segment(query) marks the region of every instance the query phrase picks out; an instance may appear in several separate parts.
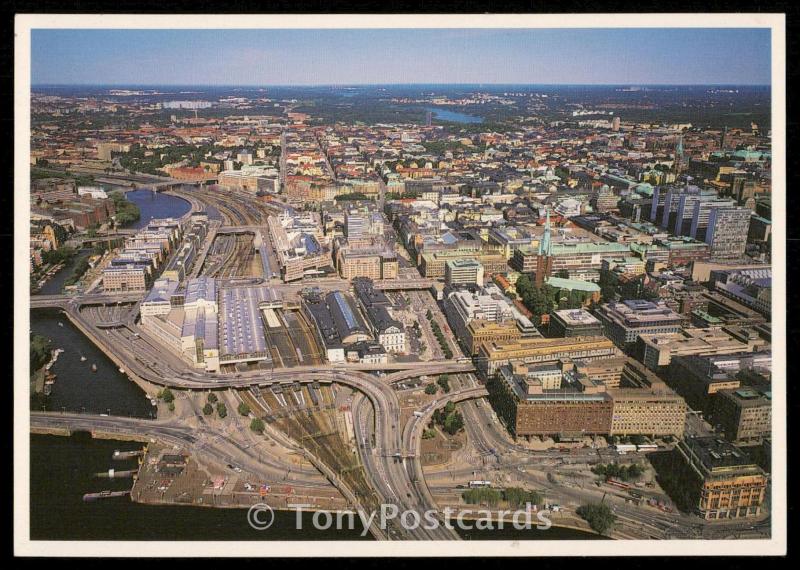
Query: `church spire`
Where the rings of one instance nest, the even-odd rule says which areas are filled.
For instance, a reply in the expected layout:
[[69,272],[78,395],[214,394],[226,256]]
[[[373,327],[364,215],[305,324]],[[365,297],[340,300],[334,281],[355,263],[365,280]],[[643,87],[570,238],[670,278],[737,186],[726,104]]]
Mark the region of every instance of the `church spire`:
[[546,207],[546,220],[544,232],[543,236],[539,243],[539,249],[538,254],[550,257],[552,248],[551,247],[551,230],[550,223],[549,208]]

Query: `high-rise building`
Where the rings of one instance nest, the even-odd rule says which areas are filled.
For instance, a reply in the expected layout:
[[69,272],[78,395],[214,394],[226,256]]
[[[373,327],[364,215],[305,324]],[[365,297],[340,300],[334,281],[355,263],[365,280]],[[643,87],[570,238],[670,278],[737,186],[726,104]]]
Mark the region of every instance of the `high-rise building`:
[[739,207],[720,207],[712,209],[709,215],[708,229],[704,241],[709,244],[711,256],[717,258],[738,258],[744,255],[750,223],[751,213],[750,209]]

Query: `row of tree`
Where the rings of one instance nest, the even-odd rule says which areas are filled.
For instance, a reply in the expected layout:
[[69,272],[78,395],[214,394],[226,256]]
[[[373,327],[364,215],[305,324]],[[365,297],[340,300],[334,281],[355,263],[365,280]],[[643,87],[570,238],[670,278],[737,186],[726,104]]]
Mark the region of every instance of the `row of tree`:
[[440,326],[429,309],[426,314],[426,316],[429,322],[434,335],[439,343],[444,355],[446,359],[452,359],[453,353],[448,344],[442,331]]
[[644,473],[644,469],[637,463],[633,463],[629,465],[620,465],[617,463],[611,463],[607,464],[599,464],[592,467],[591,471],[596,474],[608,478],[614,478],[626,481],[637,479]]

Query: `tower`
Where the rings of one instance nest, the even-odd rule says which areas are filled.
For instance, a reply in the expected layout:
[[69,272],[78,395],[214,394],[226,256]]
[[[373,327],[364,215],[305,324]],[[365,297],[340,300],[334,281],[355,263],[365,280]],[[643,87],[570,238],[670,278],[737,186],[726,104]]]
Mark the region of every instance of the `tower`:
[[545,279],[551,275],[552,269],[552,253],[551,230],[550,224],[549,209],[546,209],[546,220],[544,233],[538,247],[535,276],[535,284],[537,288],[542,286]]
[[427,111],[426,118],[426,126],[429,127],[432,125],[432,113],[431,111]]
[[682,171],[684,164],[684,154],[683,135],[679,135],[676,143],[675,150],[674,171],[678,174]]

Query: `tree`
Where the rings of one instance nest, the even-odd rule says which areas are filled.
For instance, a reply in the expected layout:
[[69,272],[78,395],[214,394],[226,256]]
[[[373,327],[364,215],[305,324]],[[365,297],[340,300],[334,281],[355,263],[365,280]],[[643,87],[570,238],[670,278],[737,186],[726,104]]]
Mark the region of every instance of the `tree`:
[[207,400],[210,404],[213,404],[217,402],[218,401],[218,397],[212,392],[210,393],[209,394]]
[[213,412],[213,408],[211,404],[210,403],[206,403],[203,408],[202,410],[204,415],[211,415]]
[[570,277],[569,271],[565,269],[560,269],[562,270],[557,271],[555,275],[558,278],[569,279]]
[[46,364],[50,357],[50,340],[38,334],[32,334],[30,338],[30,369],[31,373],[41,368]]
[[593,503],[586,505],[581,505],[575,512],[589,523],[590,527],[599,534],[606,534],[614,525],[616,517],[608,506],[603,503]]
[[173,401],[170,401],[168,404],[168,409],[171,413],[172,412],[175,410],[175,405]]
[[445,374],[438,377],[437,382],[440,387],[441,385],[441,387],[445,394],[450,392],[449,379],[448,375]]
[[265,425],[262,419],[258,418],[253,418],[250,424],[250,429],[254,432],[261,434],[265,431]]
[[436,384],[432,383],[426,386],[424,391],[426,392],[424,393],[431,395],[437,393],[438,389]]
[[169,404],[173,402],[174,400],[174,396],[170,389],[168,388],[164,388],[161,393],[161,398],[165,403]]
[[540,494],[534,491],[529,491],[516,487],[511,487],[503,490],[503,497],[508,503],[509,507],[518,508],[523,506],[529,503],[534,504],[538,504],[542,502],[542,498]]
[[495,507],[503,497],[499,490],[488,488],[478,488],[474,489],[469,489],[462,494],[462,497],[467,504],[478,504],[485,503],[489,506]]
[[453,435],[462,429],[464,424],[463,417],[458,411],[454,411],[447,415],[444,424],[443,428],[448,434]]
[[238,405],[237,409],[239,414],[243,416],[247,416],[249,415],[251,411],[249,407],[246,403],[242,402]]
[[218,414],[220,418],[225,418],[227,415],[227,409],[224,403],[220,402],[219,402],[216,407],[217,413]]

